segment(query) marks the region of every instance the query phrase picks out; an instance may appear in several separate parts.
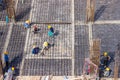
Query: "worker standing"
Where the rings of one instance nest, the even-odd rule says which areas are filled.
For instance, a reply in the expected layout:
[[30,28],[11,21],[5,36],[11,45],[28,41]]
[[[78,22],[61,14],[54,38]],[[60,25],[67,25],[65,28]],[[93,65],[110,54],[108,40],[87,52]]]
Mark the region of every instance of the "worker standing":
[[55,35],[53,27],[50,25],[48,25],[49,32],[48,30],[48,32],[49,40],[51,44],[51,46],[54,46],[55,40],[54,35]]
[[47,41],[43,43],[43,48],[47,50],[49,47],[49,43]]
[[104,67],[107,67],[109,62],[111,58],[106,51],[105,53],[104,51],[103,56],[103,63]]
[[5,51],[3,56],[6,67],[6,70],[4,71],[8,70],[9,64],[9,58],[7,50],[6,53]]
[[54,30],[52,26],[50,25],[48,25],[48,30],[49,28],[48,35],[49,37],[53,37],[54,35]]

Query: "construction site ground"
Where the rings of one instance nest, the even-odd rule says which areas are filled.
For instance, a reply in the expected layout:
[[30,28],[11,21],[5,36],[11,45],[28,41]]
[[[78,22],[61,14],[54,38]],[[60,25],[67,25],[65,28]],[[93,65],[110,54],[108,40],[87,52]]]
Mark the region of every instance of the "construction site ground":
[[[84,60],[89,57],[90,45],[90,39],[98,39],[101,41],[100,50],[101,55],[106,51],[108,52],[112,59],[112,60],[109,65],[112,71],[110,76],[106,79],[102,79],[105,80],[113,80],[114,74],[115,56],[119,46],[120,42],[120,14],[119,16],[120,10],[119,8],[120,2],[119,0],[96,0],[95,15],[95,21],[94,23],[90,25],[86,23],[86,1],[88,0],[16,0],[15,6],[16,22],[16,23],[11,22],[7,23],[5,21],[7,13],[6,10],[4,10],[0,11],[0,53],[4,53],[2,52],[7,51],[9,52],[10,64],[10,66],[15,66],[15,72],[16,80],[42,80],[42,77],[50,75],[54,75],[52,80],[64,80],[63,76],[68,76],[69,80],[73,80],[73,78],[78,78],[82,75],[83,71]],[[41,57],[40,53],[33,55],[31,51],[33,45],[35,42],[40,49],[41,51],[42,47],[44,41],[48,41],[51,44],[55,44],[48,49],[50,50],[45,51],[45,55]],[[24,25],[25,20],[29,20],[28,19],[34,24],[38,26],[39,30],[37,34],[33,34],[32,29],[33,28],[24,29],[23,23]],[[55,32],[55,34],[54,38],[50,38],[47,34],[48,30],[47,25],[48,27],[48,23],[54,28]],[[120,78],[120,74],[119,72],[119,76]]]

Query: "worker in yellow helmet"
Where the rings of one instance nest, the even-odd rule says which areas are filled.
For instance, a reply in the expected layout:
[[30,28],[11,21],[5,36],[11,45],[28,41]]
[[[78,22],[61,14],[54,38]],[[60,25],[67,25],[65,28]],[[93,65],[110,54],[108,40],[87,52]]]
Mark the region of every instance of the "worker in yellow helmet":
[[48,35],[49,37],[53,37],[54,35],[54,30],[52,26],[50,25],[48,25],[48,30],[49,28]]
[[111,69],[108,67],[106,67],[104,71],[104,74],[102,74],[106,77],[108,77],[110,75]]
[[48,49],[48,47],[49,43],[46,41],[43,43],[43,47],[46,49]]
[[46,40],[43,44],[43,47],[40,53],[40,54],[44,55],[44,50],[47,50],[49,48],[49,44]]
[[9,66],[9,59],[8,52],[6,50],[3,55],[3,57],[6,67],[5,71],[7,71]]
[[10,67],[7,72],[6,74],[5,72],[5,75],[4,80],[13,80],[13,74],[15,74],[15,68],[14,67]]
[[109,62],[111,58],[108,54],[108,52],[104,52],[103,55],[103,63],[104,67],[107,67]]
[[25,29],[29,27],[30,27],[30,20],[26,20],[24,24]]

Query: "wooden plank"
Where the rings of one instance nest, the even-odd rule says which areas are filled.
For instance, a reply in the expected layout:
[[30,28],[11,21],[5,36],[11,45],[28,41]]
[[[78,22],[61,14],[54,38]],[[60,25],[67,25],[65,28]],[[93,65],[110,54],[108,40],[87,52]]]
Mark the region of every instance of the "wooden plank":
[[118,80],[118,75],[119,67],[118,63],[115,62],[114,73],[114,80]]
[[0,77],[3,76],[3,68],[1,55],[0,56]]
[[86,13],[86,22],[94,22],[95,9],[95,0],[87,0]]
[[[100,63],[100,40],[98,39],[93,40],[93,45],[91,46],[92,47],[90,51],[91,59],[90,59],[93,63],[96,64],[98,67]],[[94,67],[91,65],[91,67],[90,67],[90,74],[94,74]],[[91,52],[92,52],[92,53]],[[92,54],[92,55],[91,54]]]
[[5,0],[6,6],[7,4],[7,10],[6,8],[8,16],[8,17],[14,19],[15,17],[15,9],[14,11],[15,2],[12,0]]
[[14,14],[14,8],[7,8],[8,17],[11,18],[13,18]]

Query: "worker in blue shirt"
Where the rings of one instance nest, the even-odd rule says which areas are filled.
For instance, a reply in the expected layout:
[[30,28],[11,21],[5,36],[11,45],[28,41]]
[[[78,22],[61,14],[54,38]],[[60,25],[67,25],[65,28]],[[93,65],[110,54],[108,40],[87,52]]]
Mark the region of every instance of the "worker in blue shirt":
[[32,52],[32,54],[38,54],[39,52],[39,47],[38,47],[35,45],[33,45]]
[[9,58],[7,50],[5,53],[4,51],[4,61],[6,66],[6,70],[8,70],[9,64]]
[[30,20],[26,20],[24,24],[25,29],[30,27]]
[[48,25],[48,30],[49,28],[48,35],[49,37],[53,37],[54,35],[54,30],[52,26],[50,25]]

